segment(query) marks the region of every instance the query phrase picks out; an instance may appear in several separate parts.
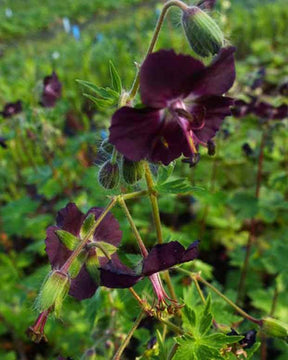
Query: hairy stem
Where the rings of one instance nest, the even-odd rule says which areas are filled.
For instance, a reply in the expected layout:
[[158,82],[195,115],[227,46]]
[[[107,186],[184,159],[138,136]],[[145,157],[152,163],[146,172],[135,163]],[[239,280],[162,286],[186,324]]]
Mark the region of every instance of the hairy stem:
[[[158,243],[161,244],[163,243],[163,239],[161,223],[157,195],[154,189],[154,183],[151,171],[148,162],[145,162],[144,168],[145,170],[145,177],[151,203],[152,209],[153,218],[156,230],[157,238]],[[173,300],[177,302],[177,299],[170,276],[168,270],[165,274],[165,280],[167,284],[170,294]]]
[[137,241],[139,247],[143,257],[146,257],[148,254],[148,252],[135,224],[134,221],[124,200],[123,197],[120,196],[118,201],[124,212],[127,218],[131,228]]
[[257,319],[247,313],[238,306],[232,301],[219,291],[219,290],[209,283],[198,274],[191,275],[191,276],[196,278],[196,279],[201,282],[206,286],[208,287],[220,297],[227,303],[232,307],[241,315],[248,320],[260,326],[262,326],[263,322],[261,319]]
[[[161,28],[168,10],[173,6],[175,6],[179,8],[184,11],[189,7],[183,2],[178,0],[171,0],[164,4],[164,5],[155,28],[154,33],[147,51],[145,58],[150,54],[152,53],[155,45],[158,39]],[[135,97],[138,90],[140,78],[140,72],[138,71],[135,78],[131,89],[129,95],[129,99],[130,101]]]
[[154,183],[151,171],[148,163],[146,162],[144,166],[145,170],[145,176],[147,187],[149,192],[150,202],[151,202],[153,218],[156,229],[158,243],[161,244],[163,243],[163,239],[162,232],[160,216],[158,203],[157,199],[157,195],[154,189]]
[[121,356],[125,349],[128,345],[134,333],[140,324],[144,316],[144,312],[145,311],[141,310],[132,327],[124,340],[121,345],[118,349],[113,358],[113,360],[120,360],[121,358]]

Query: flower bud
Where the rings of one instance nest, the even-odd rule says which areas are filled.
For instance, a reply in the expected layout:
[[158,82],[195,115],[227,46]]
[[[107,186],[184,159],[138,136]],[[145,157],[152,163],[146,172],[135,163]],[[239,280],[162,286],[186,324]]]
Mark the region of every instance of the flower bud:
[[47,310],[51,307],[53,307],[55,312],[55,316],[58,317],[64,300],[69,291],[70,287],[70,280],[67,274],[65,274],[58,270],[51,272],[48,278],[43,285],[37,300],[37,304],[41,311]]
[[206,56],[217,54],[221,48],[224,44],[224,37],[222,32],[219,27],[216,23],[207,13],[203,11],[197,6],[193,6],[183,10],[182,23],[186,37],[193,51],[197,54],[202,57],[208,57]]
[[123,157],[122,170],[122,174],[124,179],[127,184],[131,184],[132,185],[134,184],[142,178],[144,171],[143,166],[143,162],[141,161],[137,162],[128,160],[127,158]]
[[99,184],[105,188],[106,189],[112,189],[116,187],[118,185],[119,181],[119,168],[118,163],[114,163],[114,164],[109,160],[108,159],[101,167],[98,174],[98,178]]
[[270,317],[266,317],[268,318],[263,319],[263,324],[262,329],[266,335],[273,337],[282,338],[286,340],[287,342],[288,336],[288,325],[280,321]]

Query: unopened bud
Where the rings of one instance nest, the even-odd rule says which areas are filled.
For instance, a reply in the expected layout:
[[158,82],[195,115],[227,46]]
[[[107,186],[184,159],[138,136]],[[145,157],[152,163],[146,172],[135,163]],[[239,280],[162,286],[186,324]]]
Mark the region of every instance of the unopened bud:
[[282,338],[286,340],[287,342],[288,336],[288,325],[280,321],[270,317],[266,317],[268,318],[263,319],[263,324],[262,329],[266,335],[273,337]]
[[129,184],[133,185],[143,177],[144,170],[142,161],[137,162],[128,160],[128,159],[124,157],[123,159],[122,168],[122,174],[124,179],[127,184]]
[[116,187],[118,185],[119,181],[119,168],[118,163],[116,163],[112,164],[110,160],[107,160],[101,167],[98,174],[98,180],[101,186],[102,186],[106,189],[112,189]]
[[103,151],[110,155],[112,154],[114,146],[113,148],[113,146],[109,141],[107,138],[103,140],[100,146],[100,151]]
[[200,56],[205,57],[212,55],[217,54],[221,48],[224,44],[224,37],[222,32],[219,27],[216,23],[207,13],[203,11],[197,6],[193,6],[183,10],[182,23],[184,30],[185,34],[190,45],[194,52]]
[[69,291],[70,287],[70,280],[67,274],[65,274],[58,270],[51,272],[48,278],[43,285],[37,300],[37,304],[41,312],[42,311],[47,310],[51,307],[53,307],[56,317],[58,317],[64,300]]

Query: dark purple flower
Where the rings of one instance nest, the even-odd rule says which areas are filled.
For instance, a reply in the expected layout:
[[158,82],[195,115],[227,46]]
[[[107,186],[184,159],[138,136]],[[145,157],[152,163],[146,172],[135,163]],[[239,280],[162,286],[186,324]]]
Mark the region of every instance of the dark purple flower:
[[21,112],[22,112],[22,102],[19,100],[14,103],[7,103],[5,104],[3,109],[2,112],[0,112],[4,118],[9,118]]
[[61,97],[62,89],[62,85],[58,78],[58,77],[54,71],[52,75],[46,76],[43,81],[43,90],[41,98],[41,105],[44,107],[54,107],[56,103],[57,100]]
[[6,139],[4,137],[0,137],[0,146],[5,149],[7,148]]
[[[102,208],[91,208],[85,216],[74,203],[69,203],[66,207],[59,211],[56,221],[56,226],[52,226],[47,229],[47,236],[45,241],[46,245],[46,251],[53,269],[60,269],[73,252],[66,248],[59,239],[56,233],[57,230],[64,230],[78,237],[84,220],[90,213],[94,214],[96,220],[100,216],[103,210]],[[111,244],[117,247],[120,244],[122,233],[119,228],[119,224],[112,214],[108,213],[94,232],[93,240],[94,242],[103,241]],[[79,300],[81,300],[92,296],[95,292],[98,286],[94,280],[90,276],[84,264],[76,278],[72,279],[71,286],[69,294]],[[107,257],[99,257],[99,261],[101,266],[108,262]],[[89,257],[89,250],[86,251]]]
[[266,102],[260,102],[255,105],[253,111],[256,116],[269,120],[280,120],[284,119],[288,117],[288,105],[284,104],[277,107],[275,107],[270,104]]
[[255,105],[257,101],[257,98],[255,97],[249,97],[251,98],[250,102],[247,102],[243,100],[235,100],[234,105],[231,109],[232,115],[237,118],[241,118],[247,116],[247,115],[252,113]]
[[266,73],[266,69],[263,67],[261,67],[256,73],[254,77],[253,81],[251,85],[251,89],[254,90],[255,90],[262,87],[265,77]]
[[207,68],[203,63],[187,55],[178,55],[172,50],[162,50],[148,56],[140,69],[140,89],[141,99],[146,108],[132,108],[125,106],[114,113],[110,129],[110,141],[120,153],[130,160],[137,161],[145,158],[153,162],[161,162],[166,165],[183,154],[184,156],[189,158],[196,153],[199,145],[207,146],[207,142],[214,137],[225,117],[230,115],[230,107],[233,103],[232,98],[221,96],[229,90],[235,80],[234,48],[230,47],[221,50],[219,54]]
[[198,255],[198,241],[194,242],[186,249],[177,241],[173,241],[165,244],[159,244],[153,247],[147,256],[143,260],[141,273],[138,273],[121,263],[119,259],[115,255],[111,260],[101,267],[101,285],[113,288],[125,288],[133,286],[143,277],[149,276],[159,300],[163,293],[164,295],[163,299],[168,297],[162,288],[157,289],[161,286],[161,282],[157,281],[158,272],[165,270],[182,263],[194,260]]

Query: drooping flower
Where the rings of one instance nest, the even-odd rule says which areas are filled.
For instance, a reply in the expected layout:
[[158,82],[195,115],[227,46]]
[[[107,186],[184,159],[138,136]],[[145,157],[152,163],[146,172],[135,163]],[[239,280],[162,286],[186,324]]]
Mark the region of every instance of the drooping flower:
[[19,100],[14,103],[10,102],[5,104],[3,109],[0,113],[4,118],[9,118],[21,112],[22,112],[22,102]]
[[[79,300],[91,297],[99,286],[104,286],[110,288],[127,288],[133,286],[144,277],[151,276],[176,265],[193,260],[198,256],[198,242],[194,242],[186,250],[180,243],[176,241],[154,246],[148,254],[143,260],[138,272],[128,267],[121,262],[116,252],[112,254],[110,258],[103,256],[103,252],[97,253],[97,249],[91,245],[98,242],[99,245],[104,242],[112,245],[117,248],[121,242],[122,233],[119,228],[119,224],[112,214],[108,213],[96,229],[93,236],[88,242],[86,246],[83,250],[86,254],[82,263],[80,271],[77,272],[77,276],[72,277],[69,294]],[[92,208],[85,215],[79,210],[75,204],[71,203],[59,211],[56,221],[57,226],[52,226],[47,229],[46,250],[53,270],[60,269],[72,254],[69,236],[64,245],[59,236],[59,230],[68,232],[77,238],[79,238],[82,226],[85,220],[90,214],[94,215],[96,220],[101,214],[104,209],[98,208]],[[99,270],[99,274],[97,279],[92,275],[90,266],[95,257],[96,250],[98,262],[96,266]],[[163,289],[158,286],[160,282],[155,278],[152,284],[156,284],[154,288],[157,296],[162,297]]]
[[44,107],[54,107],[56,103],[57,100],[61,97],[62,91],[62,85],[58,78],[57,74],[53,71],[52,75],[46,76],[43,81],[43,90],[41,98],[41,105]]
[[[56,231],[63,230],[68,232],[76,237],[79,237],[82,224],[89,214],[93,214],[96,220],[100,216],[103,210],[102,208],[91,208],[85,216],[77,207],[74,203],[69,203],[66,207],[59,211],[56,220],[56,226],[52,226],[47,229],[47,236],[45,241],[46,245],[46,251],[53,269],[60,269],[72,253],[60,240]],[[119,228],[119,224],[112,214],[108,213],[94,232],[93,237],[88,243],[88,245],[94,242],[105,242],[115,246],[116,248],[120,244],[122,233]],[[81,300],[92,296],[95,292],[98,286],[98,285],[91,277],[87,270],[86,264],[84,264],[76,277],[72,279],[69,294],[79,300]],[[89,256],[92,257],[95,255],[95,249],[86,247],[83,251],[86,251],[87,261],[89,261]],[[98,258],[100,266],[101,266],[108,262],[108,259],[101,253]]]
[[172,50],[162,50],[148,56],[140,69],[140,95],[145,108],[131,108],[126,106],[121,108],[114,113],[110,129],[110,141],[120,153],[130,160],[135,161],[146,159],[152,162],[161,162],[166,165],[182,155],[189,158],[197,154],[199,145],[207,146],[208,141],[214,137],[226,116],[230,115],[230,106],[234,103],[231,98],[222,96],[231,88],[235,78],[235,70],[233,53],[236,50],[232,47],[222,49],[218,55],[210,65],[206,67],[202,62],[190,56],[177,54]]

